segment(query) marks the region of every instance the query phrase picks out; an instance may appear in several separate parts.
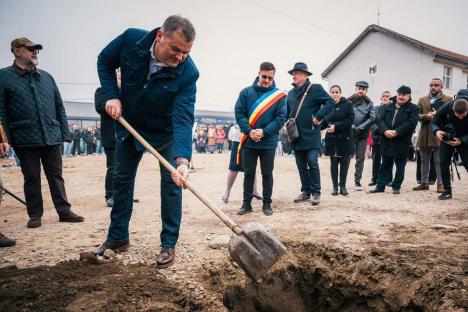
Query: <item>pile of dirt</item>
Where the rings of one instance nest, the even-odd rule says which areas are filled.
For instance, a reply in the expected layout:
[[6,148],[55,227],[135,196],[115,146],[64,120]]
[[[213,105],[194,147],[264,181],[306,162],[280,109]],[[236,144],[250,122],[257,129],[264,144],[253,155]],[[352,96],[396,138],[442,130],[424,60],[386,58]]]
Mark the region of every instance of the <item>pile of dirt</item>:
[[151,266],[131,265],[127,266],[113,262],[94,265],[74,261],[70,261],[51,267],[43,266],[34,268],[20,269],[13,267],[7,267],[0,269],[0,311],[132,311],[136,310],[157,311],[191,311],[200,309],[188,298],[184,297],[184,293]]

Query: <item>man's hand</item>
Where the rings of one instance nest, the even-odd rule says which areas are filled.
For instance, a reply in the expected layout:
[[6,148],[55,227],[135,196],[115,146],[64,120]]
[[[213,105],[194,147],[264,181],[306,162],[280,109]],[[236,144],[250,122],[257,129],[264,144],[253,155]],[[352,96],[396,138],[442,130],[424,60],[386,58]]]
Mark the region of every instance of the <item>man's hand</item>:
[[326,132],[329,133],[334,133],[335,131],[335,125],[329,125],[331,126],[327,127]]
[[395,136],[396,138],[396,131],[394,130],[387,130],[384,132],[384,136],[390,139],[394,138]]
[[8,143],[0,143],[0,155],[3,155],[7,153],[10,147]]
[[445,136],[445,132],[440,130],[439,129],[436,133],[436,138],[440,141],[444,140],[443,139],[444,134]]
[[316,126],[320,125],[321,121],[320,121],[316,118],[314,117],[312,121],[313,125]]
[[186,189],[185,180],[186,182],[189,176],[189,166],[186,164],[180,164],[179,166],[178,164],[176,171],[172,172],[172,178],[174,183],[178,186]]
[[107,101],[105,107],[106,111],[112,118],[116,120],[121,116],[122,106],[121,101],[118,99],[112,99]]
[[447,141],[446,143],[454,147],[458,146],[463,142],[460,139],[456,138],[454,139],[456,140],[451,141]]
[[263,130],[261,129],[252,129],[249,135],[251,139],[255,142],[260,142],[260,141],[263,136]]

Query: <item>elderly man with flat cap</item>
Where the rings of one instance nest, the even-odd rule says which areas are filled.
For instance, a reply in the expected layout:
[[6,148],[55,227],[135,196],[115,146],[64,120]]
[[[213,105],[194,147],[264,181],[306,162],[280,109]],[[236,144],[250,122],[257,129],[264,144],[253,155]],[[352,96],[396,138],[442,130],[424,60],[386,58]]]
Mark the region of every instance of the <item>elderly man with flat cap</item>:
[[24,190],[29,218],[27,228],[36,228],[41,226],[41,220],[43,213],[43,203],[41,191],[41,162],[48,181],[53,203],[58,214],[60,222],[82,222],[84,218],[73,213],[67,198],[62,173],[62,142],[71,140],[65,111],[59,91],[53,77],[45,71],[37,69],[38,61],[38,52],[44,47],[26,38],[17,38],[11,42],[11,51],[15,58],[12,65],[0,70],[0,117],[3,123],[5,131],[10,143],[21,162],[21,168],[24,178]]
[[397,96],[391,98],[391,103],[384,106],[377,117],[376,123],[381,136],[381,147],[382,163],[380,167],[375,189],[369,191],[369,193],[377,193],[384,192],[387,183],[391,175],[393,164],[396,166],[396,170],[392,185],[393,194],[400,194],[401,185],[404,179],[405,169],[411,143],[411,139],[418,122],[419,114],[419,108],[411,102],[411,91],[410,87],[402,85],[397,91]]
[[353,104],[355,116],[352,128],[353,138],[355,146],[356,159],[355,166],[355,173],[354,178],[356,191],[362,191],[361,179],[364,167],[365,153],[367,145],[367,140],[370,128],[372,127],[375,121],[375,111],[373,103],[367,95],[369,84],[365,81],[358,81],[355,85],[355,93],[347,99]]
[[288,118],[294,118],[298,129],[299,137],[291,143],[295,153],[296,164],[298,169],[301,182],[301,194],[293,201],[297,203],[311,201],[312,205],[318,205],[320,202],[321,189],[320,174],[318,159],[320,153],[321,139],[320,135],[321,127],[319,126],[321,122],[333,109],[335,104],[333,100],[320,84],[312,84],[308,77],[312,75],[305,63],[299,62],[288,72],[292,75],[293,81],[293,88],[289,91],[287,99],[287,106]]

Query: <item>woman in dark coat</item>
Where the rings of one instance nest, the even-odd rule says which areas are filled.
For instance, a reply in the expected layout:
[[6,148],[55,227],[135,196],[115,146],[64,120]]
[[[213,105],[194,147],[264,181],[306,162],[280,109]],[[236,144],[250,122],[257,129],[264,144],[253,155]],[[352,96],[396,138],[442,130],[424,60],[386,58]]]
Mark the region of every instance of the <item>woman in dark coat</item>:
[[[346,188],[346,182],[349,165],[354,151],[354,145],[352,139],[352,126],[354,118],[354,110],[352,104],[345,98],[341,96],[341,89],[339,85],[335,85],[330,88],[331,96],[335,102],[335,106],[330,114],[322,121],[322,129],[326,129],[325,144],[325,155],[330,156],[331,168],[331,174],[333,185],[332,195],[337,195],[340,193],[345,196],[349,194]],[[338,171],[339,173],[339,184],[338,181]],[[338,185],[341,187],[338,192]]]

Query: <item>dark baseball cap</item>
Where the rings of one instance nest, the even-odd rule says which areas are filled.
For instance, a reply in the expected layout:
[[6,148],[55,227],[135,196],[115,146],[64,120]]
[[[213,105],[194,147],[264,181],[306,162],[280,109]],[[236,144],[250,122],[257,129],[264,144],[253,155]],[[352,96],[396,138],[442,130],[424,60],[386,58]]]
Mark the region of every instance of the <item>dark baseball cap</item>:
[[43,46],[41,44],[35,43],[28,39],[29,38],[22,37],[21,38],[17,38],[12,41],[11,44],[11,51],[13,51],[13,48],[19,48],[23,47],[30,48],[34,48],[38,50],[44,49],[43,48]]

